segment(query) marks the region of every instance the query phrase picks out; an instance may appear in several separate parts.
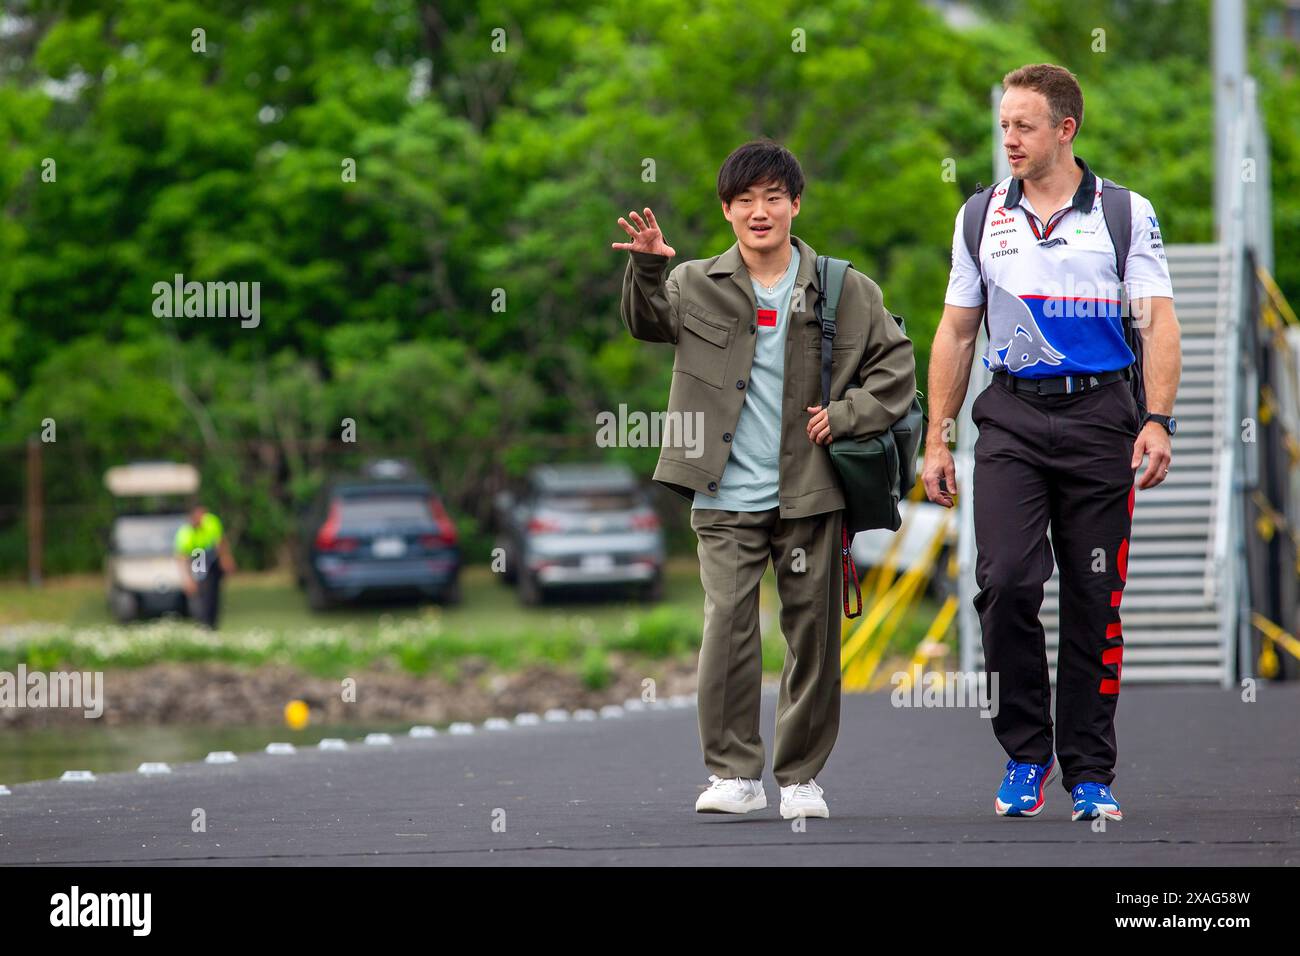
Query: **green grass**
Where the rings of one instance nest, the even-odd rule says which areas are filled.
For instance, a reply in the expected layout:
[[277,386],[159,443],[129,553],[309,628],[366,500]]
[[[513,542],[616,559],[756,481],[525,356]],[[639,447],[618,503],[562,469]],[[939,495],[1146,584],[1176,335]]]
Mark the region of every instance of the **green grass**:
[[[321,676],[335,676],[368,666],[392,666],[414,674],[434,673],[454,679],[463,660],[476,657],[504,670],[540,663],[573,668],[593,690],[607,685],[613,676],[610,653],[657,659],[693,654],[698,649],[703,621],[703,596],[694,559],[671,560],[666,571],[664,601],[652,606],[628,600],[585,600],[527,608],[485,567],[467,567],[462,576],[463,603],[450,609],[430,604],[349,607],[324,613],[310,612],[303,596],[284,574],[238,574],[225,588],[221,629],[213,634],[176,619],[119,626],[108,616],[101,580],[87,576],[53,580],[40,589],[13,582],[0,583],[0,669],[10,670],[24,662],[30,669],[135,667],[159,662],[216,661],[245,665],[288,664]],[[769,568],[761,590],[764,669],[780,672],[786,648],[780,632],[774,573]],[[890,648],[890,654],[909,654],[938,607],[924,601],[904,624]]]

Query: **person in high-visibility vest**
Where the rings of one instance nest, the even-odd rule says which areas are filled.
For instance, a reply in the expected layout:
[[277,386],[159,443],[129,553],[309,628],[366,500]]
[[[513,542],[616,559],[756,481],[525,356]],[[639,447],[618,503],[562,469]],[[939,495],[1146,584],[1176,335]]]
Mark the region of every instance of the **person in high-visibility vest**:
[[216,629],[220,603],[220,583],[224,574],[236,572],[236,564],[225,537],[221,520],[201,504],[196,503],[191,508],[189,520],[177,530],[174,549],[181,573],[182,586],[189,599],[192,616],[210,629]]

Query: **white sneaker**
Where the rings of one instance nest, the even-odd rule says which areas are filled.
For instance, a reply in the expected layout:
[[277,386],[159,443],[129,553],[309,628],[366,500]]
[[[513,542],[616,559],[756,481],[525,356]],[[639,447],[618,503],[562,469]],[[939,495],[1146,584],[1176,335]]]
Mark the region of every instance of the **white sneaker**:
[[782,818],[791,819],[799,816],[829,818],[829,813],[827,805],[822,795],[825,791],[811,778],[807,783],[803,783],[781,787],[781,803],[780,810]]
[[710,788],[701,793],[696,802],[696,812],[707,813],[736,813],[741,814],[766,808],[767,802],[761,780],[742,778],[721,778],[712,774],[709,778],[711,784]]

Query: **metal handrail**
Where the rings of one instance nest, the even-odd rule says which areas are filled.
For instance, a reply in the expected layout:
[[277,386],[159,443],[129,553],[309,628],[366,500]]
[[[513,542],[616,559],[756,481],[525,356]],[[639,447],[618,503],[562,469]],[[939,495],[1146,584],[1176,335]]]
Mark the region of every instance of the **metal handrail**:
[[[1235,435],[1239,405],[1240,313],[1243,297],[1245,192],[1243,176],[1237,175],[1232,178],[1233,185],[1226,211],[1226,221],[1221,224],[1220,307],[1216,336],[1223,347],[1216,351],[1216,371],[1226,385],[1224,417],[1214,420],[1218,449],[1215,465],[1216,496],[1215,523],[1205,571],[1204,596],[1207,602],[1228,597],[1218,585],[1226,579],[1230,590],[1234,577],[1226,564],[1233,530],[1231,499],[1236,476],[1237,446]],[[1247,153],[1246,131],[1247,115],[1244,101],[1231,120],[1231,166],[1239,171]],[[1229,600],[1221,603],[1221,633],[1227,626]]]
[[[1236,663],[1245,673],[1247,657],[1242,647],[1239,661],[1234,653],[1236,639],[1246,626],[1248,607],[1244,545],[1246,519],[1242,492],[1248,482],[1246,454],[1237,432],[1252,370],[1242,365],[1242,334],[1251,318],[1244,313],[1249,306],[1247,281],[1254,282],[1253,271],[1247,271],[1247,249],[1271,252],[1268,191],[1268,154],[1264,130],[1258,116],[1255,81],[1250,77],[1242,78],[1239,107],[1232,120],[1229,165],[1236,170],[1221,234],[1223,275],[1221,287],[1223,294],[1218,337],[1223,346],[1220,362],[1225,384],[1225,412],[1218,426],[1216,509],[1212,558],[1206,565],[1205,594],[1218,596],[1220,645],[1225,687],[1232,682]],[[1256,165],[1256,175],[1249,180],[1243,174],[1248,163]]]

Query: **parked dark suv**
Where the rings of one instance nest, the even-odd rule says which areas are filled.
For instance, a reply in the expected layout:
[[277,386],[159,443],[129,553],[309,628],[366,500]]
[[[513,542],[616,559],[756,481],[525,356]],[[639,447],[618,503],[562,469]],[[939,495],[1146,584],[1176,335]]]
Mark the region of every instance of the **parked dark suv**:
[[665,551],[661,524],[645,491],[627,467],[599,465],[557,465],[536,467],[530,475],[527,489],[518,500],[509,492],[500,492],[495,501],[499,531],[497,545],[505,550],[505,582],[517,584],[520,601],[528,606],[540,603],[548,593],[570,588],[633,589],[643,600],[658,601],[662,594],[662,572]]
[[320,610],[365,596],[425,596],[451,605],[460,602],[458,534],[434,488],[404,462],[380,461],[367,466],[359,477],[335,479],[322,490],[305,516],[296,551],[297,577],[313,609]]

